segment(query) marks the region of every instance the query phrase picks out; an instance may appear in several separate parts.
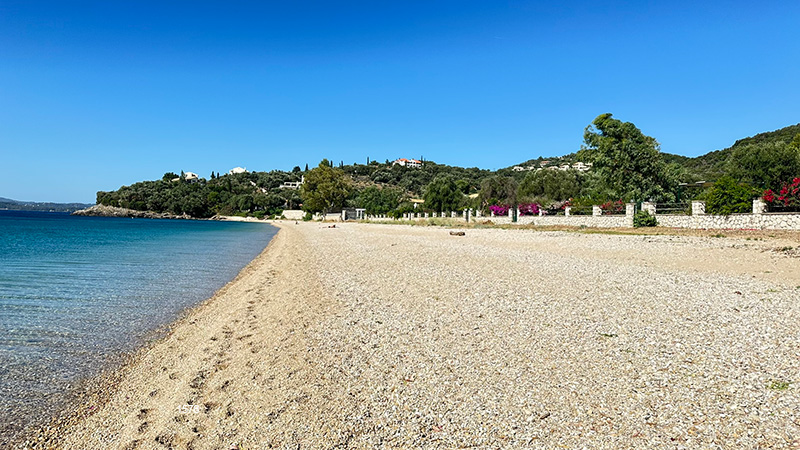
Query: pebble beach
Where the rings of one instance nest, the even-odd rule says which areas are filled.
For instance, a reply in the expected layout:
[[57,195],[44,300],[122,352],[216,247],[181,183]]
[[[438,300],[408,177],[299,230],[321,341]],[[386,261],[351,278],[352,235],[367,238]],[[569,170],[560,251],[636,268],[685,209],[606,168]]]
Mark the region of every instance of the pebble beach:
[[28,442],[28,447],[76,449],[449,448],[593,448],[602,449],[687,448],[800,448],[800,266],[795,241],[660,235],[589,234],[559,231],[467,229],[464,236],[451,236],[448,228],[346,223],[329,229],[328,224],[283,222],[269,247],[224,288],[173,325],[165,337],[137,353],[98,394],[83,402],[75,418]]

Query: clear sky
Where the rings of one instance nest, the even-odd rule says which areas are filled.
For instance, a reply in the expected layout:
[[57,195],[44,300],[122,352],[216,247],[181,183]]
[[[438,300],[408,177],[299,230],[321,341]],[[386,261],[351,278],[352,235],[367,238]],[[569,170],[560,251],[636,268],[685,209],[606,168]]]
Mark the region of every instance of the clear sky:
[[348,163],[421,156],[440,163],[496,169],[537,157],[568,154],[579,149],[584,127],[605,111],[636,125],[661,143],[663,152],[694,156],[731,145],[736,139],[800,122],[800,1],[591,2],[587,1],[274,1],[0,1],[0,196],[22,200],[94,202],[96,192],[182,170],[205,176],[241,165],[256,171],[317,165],[322,158]]

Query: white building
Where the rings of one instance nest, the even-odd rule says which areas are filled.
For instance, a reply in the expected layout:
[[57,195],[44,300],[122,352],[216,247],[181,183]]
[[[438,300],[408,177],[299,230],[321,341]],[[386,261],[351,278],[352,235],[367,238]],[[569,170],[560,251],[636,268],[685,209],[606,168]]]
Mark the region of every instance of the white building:
[[418,160],[412,159],[401,158],[396,160],[391,164],[396,165],[400,165],[406,167],[414,168],[418,168],[422,167],[423,162]]
[[198,175],[196,173],[190,172],[186,172],[185,171],[184,176],[185,181],[194,182],[198,181],[199,179]]
[[246,168],[238,167],[236,167],[232,169],[227,172],[231,175],[243,173],[247,173],[247,172]]
[[279,188],[284,189],[293,189],[295,190],[300,188],[300,187],[304,182],[304,176],[301,176],[301,181],[297,182],[285,182],[279,186]]
[[572,165],[572,168],[578,171],[584,172],[587,171],[592,168],[592,163],[589,163],[577,162]]

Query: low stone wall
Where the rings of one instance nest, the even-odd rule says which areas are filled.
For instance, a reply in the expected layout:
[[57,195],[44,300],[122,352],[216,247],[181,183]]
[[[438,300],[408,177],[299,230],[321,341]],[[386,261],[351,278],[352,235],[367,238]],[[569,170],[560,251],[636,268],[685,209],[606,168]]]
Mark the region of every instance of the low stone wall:
[[305,217],[305,212],[301,210],[284,210],[282,214],[286,219],[293,220],[301,220]]
[[728,216],[710,215],[676,216],[666,215],[657,215],[658,226],[681,228],[708,229],[764,229],[787,230],[800,230],[800,214],[782,213],[772,213],[770,214],[733,214]]
[[[614,228],[633,227],[632,217],[621,215],[609,215],[599,216],[579,215],[565,216],[561,215],[549,216],[527,215],[518,217],[516,224],[521,225],[548,226],[578,226],[608,228]],[[495,216],[493,217],[480,217],[476,219],[477,224],[483,221],[490,221],[495,224],[512,224],[512,219],[505,216],[500,217]]]

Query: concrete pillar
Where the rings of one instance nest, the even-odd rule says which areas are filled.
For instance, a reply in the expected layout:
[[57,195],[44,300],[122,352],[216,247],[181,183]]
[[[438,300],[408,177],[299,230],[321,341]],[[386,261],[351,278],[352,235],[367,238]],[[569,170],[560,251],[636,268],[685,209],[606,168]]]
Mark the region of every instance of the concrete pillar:
[[635,203],[627,203],[625,206],[625,213],[626,217],[633,217],[635,213]]
[[482,213],[481,209],[477,209],[475,212],[475,216],[476,218],[481,217],[482,217]]
[[704,215],[706,214],[705,210],[705,206],[706,206],[704,201],[692,201],[691,204],[691,215],[695,216],[696,215]]
[[424,213],[424,218],[427,219],[429,218],[429,213],[427,212]]
[[565,217],[569,217],[571,214],[571,206],[566,206],[564,210],[565,214]]
[[508,211],[508,217],[513,220],[513,216],[514,208],[512,207],[510,207]]
[[490,210],[490,215],[491,217],[495,217],[495,215],[494,211]]
[[538,212],[538,214],[541,218],[544,214],[544,211],[540,208]]
[[753,204],[752,213],[756,215],[760,215],[765,213],[767,208],[766,202],[765,202],[760,198],[758,198],[753,200]]
[[341,215],[341,220],[344,221],[347,219],[347,214],[346,210],[342,210]]
[[464,221],[469,222],[470,218],[470,210],[468,209],[464,209],[463,212]]
[[656,207],[655,203],[651,202],[642,202],[642,211],[646,211],[652,215],[656,215]]
[[455,211],[451,211],[451,218],[456,218],[457,216]]
[[593,205],[592,210],[592,215],[595,216],[600,216],[602,215],[602,211],[601,207],[597,205]]

